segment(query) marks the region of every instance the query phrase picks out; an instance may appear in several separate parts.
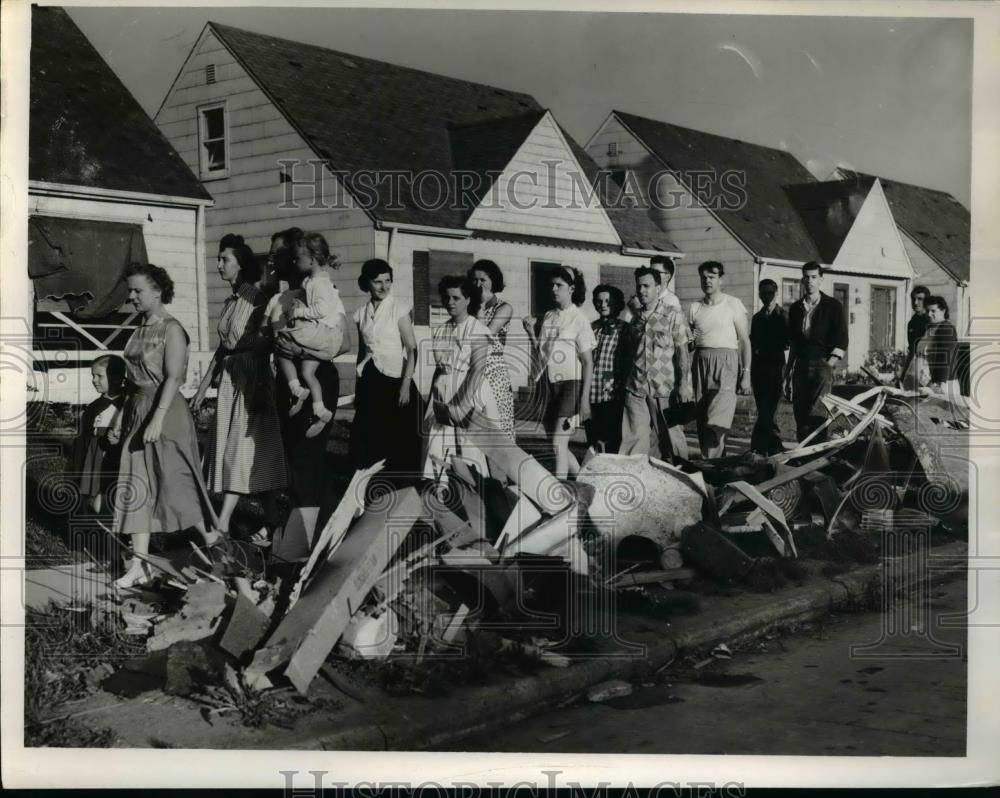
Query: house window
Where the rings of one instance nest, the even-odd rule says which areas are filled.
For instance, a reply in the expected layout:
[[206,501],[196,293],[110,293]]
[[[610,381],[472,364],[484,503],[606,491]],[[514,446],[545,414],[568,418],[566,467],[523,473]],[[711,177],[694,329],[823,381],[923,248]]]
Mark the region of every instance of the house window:
[[224,103],[216,105],[199,108],[200,169],[202,179],[220,178],[228,175],[228,145],[226,108]]
[[553,262],[536,262],[531,262],[531,295],[530,300],[532,316],[541,317],[546,312],[554,307],[551,285],[551,272],[561,264]]
[[802,289],[800,280],[791,278],[783,278],[781,284],[781,303],[786,311],[801,297]]
[[438,287],[440,280],[447,274],[465,275],[474,262],[474,253],[451,252],[430,250],[432,251],[414,251],[412,260],[413,272],[413,319],[415,325],[435,327],[448,319],[447,314],[440,302]]

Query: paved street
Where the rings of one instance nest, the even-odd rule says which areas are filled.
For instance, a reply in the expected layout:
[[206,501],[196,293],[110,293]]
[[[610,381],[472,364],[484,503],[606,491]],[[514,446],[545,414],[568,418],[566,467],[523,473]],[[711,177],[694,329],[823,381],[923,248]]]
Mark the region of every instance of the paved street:
[[[942,615],[965,613],[966,581],[957,580],[931,588],[931,635],[925,638],[909,635],[904,641],[878,613],[836,615],[802,633],[769,639],[701,668],[673,667],[656,686],[637,687],[631,696],[595,705],[583,699],[571,706],[453,746],[451,750],[522,752],[822,755],[914,755],[963,756],[965,749],[966,701],[965,630],[960,620],[942,620]],[[899,628],[910,629],[919,618],[899,606],[889,618]],[[866,656],[852,656],[850,648],[882,640],[884,627],[889,636]]]

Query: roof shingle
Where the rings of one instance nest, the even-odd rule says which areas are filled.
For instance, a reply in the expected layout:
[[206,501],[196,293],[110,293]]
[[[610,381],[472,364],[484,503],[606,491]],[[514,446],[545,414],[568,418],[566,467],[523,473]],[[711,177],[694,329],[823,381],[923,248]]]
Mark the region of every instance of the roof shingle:
[[[896,222],[930,256],[957,280],[968,281],[970,276],[971,216],[969,210],[951,195],[945,192],[878,177]],[[845,169],[840,169],[847,181],[862,187],[870,187],[876,178],[872,175]]]
[[32,6],[32,38],[30,62],[29,180],[152,194],[205,199],[212,198],[141,107],[62,7]]
[[[820,253],[784,190],[785,185],[811,182],[816,179],[791,153],[784,151],[645,118],[615,110],[617,117],[665,166],[679,175],[701,203],[705,205],[757,256],[798,261],[820,260]],[[745,199],[734,208],[734,185],[726,175],[740,175],[745,187]],[[697,181],[696,175],[708,175],[715,179]]]

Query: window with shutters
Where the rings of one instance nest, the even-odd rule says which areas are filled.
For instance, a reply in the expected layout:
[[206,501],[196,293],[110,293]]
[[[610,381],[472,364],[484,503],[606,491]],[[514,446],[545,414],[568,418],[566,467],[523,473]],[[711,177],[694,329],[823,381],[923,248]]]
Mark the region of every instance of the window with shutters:
[[203,180],[225,178],[229,173],[228,128],[226,106],[224,102],[208,106],[202,106],[198,108],[199,120],[199,133],[200,175]]
[[474,254],[470,253],[428,250],[430,251],[413,251],[413,290],[414,294],[413,315],[414,325],[435,327],[447,320],[447,314],[440,302],[438,286],[443,277],[450,274],[465,275],[474,263]]

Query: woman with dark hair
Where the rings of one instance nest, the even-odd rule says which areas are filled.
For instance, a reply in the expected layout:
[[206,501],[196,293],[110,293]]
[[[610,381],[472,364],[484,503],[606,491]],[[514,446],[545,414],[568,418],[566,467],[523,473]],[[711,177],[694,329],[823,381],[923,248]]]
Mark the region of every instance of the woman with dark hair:
[[590,323],[579,307],[586,298],[586,288],[582,274],[572,266],[563,265],[551,270],[552,297],[556,308],[545,313],[537,338],[535,334],[535,319],[528,317],[522,320],[534,353],[533,381],[540,387],[545,402],[543,425],[551,440],[555,461],[555,477],[563,479],[578,472],[580,466],[569,449],[569,442],[576,427],[590,418],[590,391],[592,376],[592,352],[596,343]]
[[414,476],[420,465],[420,430],[422,422],[422,404],[413,380],[417,347],[409,307],[392,295],[393,270],[385,260],[371,259],[363,264],[357,285],[370,296],[370,300],[356,310],[354,317],[358,332],[357,380],[354,400],[355,414],[350,441],[351,458],[356,468],[366,468],[381,460],[386,460],[386,471]]
[[149,582],[153,575],[146,561],[151,533],[169,533],[196,527],[208,547],[221,543],[225,535],[217,529],[217,519],[202,475],[193,416],[179,392],[186,375],[189,339],[185,330],[164,308],[174,297],[174,284],[165,269],[149,264],[133,264],[126,272],[129,300],[141,316],[140,324],[125,346],[127,396],[121,416],[122,449],[114,525],[116,533],[131,535],[136,556],[127,572],[113,584],[118,588],[126,588]]
[[482,300],[476,317],[492,334],[485,374],[496,398],[500,428],[511,440],[515,440],[513,390],[507,365],[504,357],[508,328],[513,315],[513,307],[498,296],[505,286],[503,275],[496,263],[490,260],[479,260],[474,263],[468,274],[480,291]]
[[240,235],[228,234],[220,240],[217,267],[220,276],[232,289],[223,306],[218,324],[219,346],[192,401],[195,412],[199,409],[210,386],[217,386],[217,406],[206,458],[207,483],[211,491],[224,494],[219,517],[219,529],[228,535],[231,518],[241,495],[262,494],[266,525],[253,539],[259,545],[268,545],[270,533],[278,523],[275,510],[274,493],[288,485],[288,472],[282,448],[273,375],[269,363],[270,343],[262,332],[267,295],[254,285],[260,278],[260,267],[254,254]]
[[424,464],[424,476],[430,478],[441,477],[439,463],[454,455],[475,463],[481,474],[489,474],[489,467],[484,455],[475,442],[475,429],[493,431],[500,428],[497,400],[487,375],[489,354],[496,336],[475,316],[481,305],[481,291],[474,280],[469,276],[449,275],[440,280],[438,290],[442,305],[449,314],[449,320],[434,329],[432,347],[435,366],[430,396],[433,412],[428,421],[426,454]]
[[619,316],[627,305],[622,290],[613,285],[601,284],[592,291],[592,301],[599,318],[591,324],[596,341],[593,353],[593,376],[589,397],[592,417],[584,424],[589,447],[595,452],[618,453],[621,448],[625,385],[629,365],[628,361],[627,324]]
[[928,318],[928,324],[924,337],[917,342],[917,354],[926,365],[921,371],[921,384],[927,386],[934,392],[958,395],[959,389],[955,374],[955,363],[958,344],[957,330],[949,319],[949,309],[946,301],[942,296],[932,295],[925,298],[924,305]]

